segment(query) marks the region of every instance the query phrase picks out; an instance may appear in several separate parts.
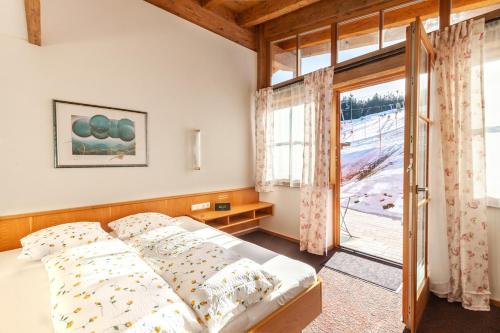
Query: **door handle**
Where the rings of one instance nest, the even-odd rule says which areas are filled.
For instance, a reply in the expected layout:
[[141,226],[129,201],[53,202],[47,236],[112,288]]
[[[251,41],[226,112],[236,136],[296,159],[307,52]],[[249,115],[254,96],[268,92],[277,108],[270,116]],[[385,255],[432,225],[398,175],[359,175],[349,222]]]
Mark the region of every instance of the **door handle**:
[[416,193],[421,192],[428,192],[428,188],[426,187],[419,187],[417,184],[416,186]]

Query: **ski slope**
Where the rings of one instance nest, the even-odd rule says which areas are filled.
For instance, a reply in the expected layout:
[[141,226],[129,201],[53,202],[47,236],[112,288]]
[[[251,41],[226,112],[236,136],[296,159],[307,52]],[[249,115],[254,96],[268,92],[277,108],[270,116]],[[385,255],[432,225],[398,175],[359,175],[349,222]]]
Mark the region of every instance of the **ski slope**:
[[354,120],[346,120],[341,122],[341,142],[342,146],[341,155],[341,204],[343,208],[349,205],[349,209],[398,219],[402,218],[403,206],[403,159],[404,129],[404,109],[387,111],[370,115]]

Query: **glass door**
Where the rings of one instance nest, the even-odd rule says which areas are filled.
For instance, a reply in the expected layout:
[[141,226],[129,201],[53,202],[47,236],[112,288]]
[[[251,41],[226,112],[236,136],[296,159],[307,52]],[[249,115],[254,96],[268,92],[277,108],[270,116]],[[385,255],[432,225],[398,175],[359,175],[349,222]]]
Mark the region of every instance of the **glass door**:
[[429,192],[428,187],[428,167],[429,163],[428,148],[430,119],[429,114],[430,72],[433,55],[433,50],[421,21],[418,19],[407,28],[406,63],[406,119],[405,148],[404,203],[405,207],[404,212],[403,272],[404,276],[403,289],[403,317],[406,325],[412,332],[416,331],[427,302],[429,293],[427,265],[427,235]]

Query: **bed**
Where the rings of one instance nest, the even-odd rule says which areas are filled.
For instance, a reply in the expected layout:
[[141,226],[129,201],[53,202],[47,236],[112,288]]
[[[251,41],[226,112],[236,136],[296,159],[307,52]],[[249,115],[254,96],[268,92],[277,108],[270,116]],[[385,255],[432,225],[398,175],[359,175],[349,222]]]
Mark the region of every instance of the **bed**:
[[[225,248],[233,250],[243,257],[248,258],[260,264],[268,271],[279,277],[283,284],[266,299],[249,307],[246,311],[236,316],[220,332],[290,332],[299,331],[321,311],[321,283],[318,279],[312,267],[300,262],[239,239],[187,217],[178,217],[179,226]],[[0,310],[4,319],[0,328],[0,332],[52,332],[52,323],[50,318],[49,283],[43,263],[39,262],[25,262],[17,259],[20,249],[0,252],[0,294],[2,298],[0,305]]]

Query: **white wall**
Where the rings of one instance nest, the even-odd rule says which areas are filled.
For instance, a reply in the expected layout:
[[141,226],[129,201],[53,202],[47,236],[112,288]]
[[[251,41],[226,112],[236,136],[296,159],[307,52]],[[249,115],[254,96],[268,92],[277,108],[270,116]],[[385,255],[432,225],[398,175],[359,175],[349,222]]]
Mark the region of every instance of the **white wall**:
[[296,239],[300,239],[299,219],[300,197],[300,191],[298,188],[282,187],[277,186],[273,192],[264,193],[260,193],[260,200],[273,203],[275,204],[274,211],[274,216],[261,221],[261,227],[268,230]]
[[[112,202],[247,186],[253,186],[253,164],[251,152],[250,97],[256,86],[256,53],[140,0],[42,0],[42,48],[28,44],[19,28],[19,16],[25,28],[23,7],[11,7],[18,20],[0,25],[0,167],[0,215]],[[52,99],[58,99],[146,111],[149,117],[149,168],[111,168],[55,169],[53,163]],[[190,171],[187,153],[189,129],[202,129],[203,166],[201,171]]]

